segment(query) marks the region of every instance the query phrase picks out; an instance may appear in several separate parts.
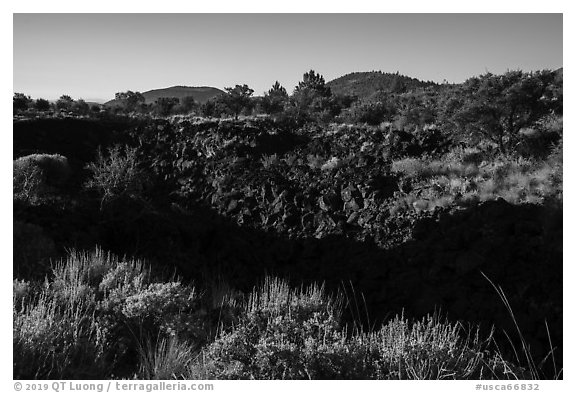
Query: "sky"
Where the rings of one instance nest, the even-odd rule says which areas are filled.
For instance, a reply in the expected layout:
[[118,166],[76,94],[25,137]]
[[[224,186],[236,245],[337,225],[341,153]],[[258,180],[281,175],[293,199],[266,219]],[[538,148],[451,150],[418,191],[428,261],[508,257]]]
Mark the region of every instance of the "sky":
[[386,72],[396,72],[423,80],[461,82],[472,76],[487,72],[498,73],[519,69],[526,70],[555,69],[563,66],[562,39],[562,14],[13,14],[13,90],[38,98],[55,99],[64,94],[90,101],[106,101],[113,98],[115,93],[128,90],[141,91],[177,85],[227,87],[246,83],[260,96],[278,80],[290,93],[306,71],[314,69],[328,81],[351,72],[379,70]]

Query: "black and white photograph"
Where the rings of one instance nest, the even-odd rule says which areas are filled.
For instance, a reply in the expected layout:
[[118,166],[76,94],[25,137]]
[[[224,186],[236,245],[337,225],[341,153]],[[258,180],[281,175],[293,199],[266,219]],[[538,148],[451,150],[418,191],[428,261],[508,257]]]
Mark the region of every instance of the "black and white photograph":
[[563,13],[405,13],[261,13],[149,13],[137,13],[13,13],[12,204],[12,377],[14,381],[71,380],[62,391],[100,389],[80,380],[135,381],[198,381],[198,390],[212,390],[213,380],[489,380],[500,385],[470,384],[468,391],[524,384],[516,390],[539,390],[538,380],[564,380],[563,245]]

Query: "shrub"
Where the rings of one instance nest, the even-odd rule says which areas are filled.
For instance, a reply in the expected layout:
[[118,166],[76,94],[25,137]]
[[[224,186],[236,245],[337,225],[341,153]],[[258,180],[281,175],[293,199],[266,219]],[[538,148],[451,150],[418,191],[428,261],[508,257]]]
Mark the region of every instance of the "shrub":
[[33,154],[16,159],[13,163],[13,187],[14,197],[27,202],[36,204],[41,202],[56,188],[63,185],[70,175],[71,171],[66,157],[56,154]]
[[270,169],[274,166],[278,164],[280,161],[277,155],[278,154],[273,154],[269,156],[265,155],[262,157],[260,161],[265,169]]
[[465,165],[472,165],[479,166],[485,161],[489,161],[493,159],[488,152],[475,148],[460,147],[456,147],[452,149],[445,155],[444,154],[443,161],[455,163],[461,163]]
[[108,154],[106,157],[99,149],[96,161],[87,165],[87,169],[92,173],[92,178],[86,183],[86,187],[97,191],[101,194],[101,198],[102,205],[115,199],[125,196],[133,198],[141,198],[144,187],[147,182],[146,173],[141,169],[141,165],[137,157],[137,149],[126,146],[122,147],[117,145],[108,149]]
[[55,265],[50,278],[46,277],[43,286],[34,286],[22,281],[14,281],[14,378],[89,379],[109,377],[113,372],[118,376],[133,374],[138,366],[136,356],[143,342],[150,337],[156,337],[160,340],[177,335],[186,339],[206,340],[206,335],[199,331],[204,328],[202,316],[197,313],[196,291],[193,287],[184,286],[179,282],[153,283],[148,271],[141,262],[134,260],[122,261],[110,254],[98,249],[89,253],[71,252],[67,259]]
[[126,355],[133,338],[121,319],[113,316],[115,312],[105,307],[107,295],[100,291],[100,284],[107,273],[120,263],[117,258],[97,248],[94,252],[86,253],[72,251],[66,260],[54,265],[50,278],[46,277],[44,284],[29,291],[20,308],[14,310],[14,378],[85,379],[103,378],[110,375],[112,371],[122,373],[116,366],[126,364]]
[[424,174],[427,169],[426,165],[422,160],[414,158],[403,158],[405,159],[396,160],[392,162],[391,171],[395,173],[400,173],[408,177],[418,177]]
[[[398,316],[375,332],[348,331],[341,318],[344,303],[341,296],[328,296],[322,286],[314,285],[293,289],[283,280],[268,278],[241,303],[241,313],[232,325],[222,326],[217,339],[198,353],[200,330],[205,328],[206,310],[200,309],[195,289],[175,281],[162,283],[150,282],[151,277],[139,261],[123,261],[96,248],[92,253],[71,253],[67,260],[55,266],[52,277],[39,287],[22,281],[14,281],[13,316],[14,378],[19,379],[89,379],[134,376],[150,379],[184,378],[253,379],[455,379],[511,378],[524,376],[523,370],[514,367],[487,350],[489,341],[480,341],[477,335],[466,334],[461,325],[444,322],[434,316],[413,323]],[[222,305],[226,296],[212,294],[213,300]]]
[[284,159],[283,160],[285,164],[289,167],[293,167],[294,166],[298,163],[299,159],[297,155],[295,154],[286,154]]
[[253,292],[245,306],[245,315],[240,323],[218,337],[215,342],[209,345],[192,365],[186,378],[197,379],[213,378],[220,379],[443,379],[515,378],[522,370],[515,369],[513,373],[506,373],[512,368],[497,356],[486,352],[488,341],[480,341],[477,335],[467,335],[460,325],[441,321],[436,315],[412,323],[398,316],[376,332],[366,333],[355,331],[351,334],[341,325],[340,319],[342,302],[326,295],[323,288],[318,286],[291,290],[283,280],[267,279],[263,286]]
[[394,109],[385,103],[379,102],[368,102],[366,103],[358,103],[343,111],[340,117],[343,121],[354,123],[366,123],[370,125],[379,125],[385,120],[391,117],[394,113]]
[[342,160],[336,157],[332,157],[322,165],[320,169],[323,171],[331,171],[338,168],[342,166]]
[[103,295],[106,308],[112,309],[119,304],[123,304],[127,297],[144,289],[149,280],[149,276],[140,261],[123,261],[117,263],[106,272],[98,286],[99,290]]
[[26,302],[31,295],[32,291],[30,282],[23,280],[13,279],[13,304],[16,310],[20,310]]
[[54,298],[59,301],[62,305],[78,303],[84,301],[89,301],[94,302],[97,296],[101,298],[98,292],[100,283],[106,273],[119,263],[110,253],[106,253],[97,247],[92,253],[71,251],[66,259],[55,264],[52,270],[53,277],[50,286]]
[[321,169],[321,168],[324,164],[324,160],[321,156],[317,155],[308,155],[307,158],[307,164],[310,168],[311,169]]
[[521,137],[519,143],[514,147],[514,151],[521,156],[527,157],[544,158],[550,154],[561,139],[563,134],[563,116],[549,115],[544,117],[534,124],[534,127],[526,128],[521,131]]
[[126,298],[122,307],[122,314],[128,319],[134,321],[136,325],[141,326],[147,323],[158,326],[161,332],[173,336],[177,335],[203,339],[202,324],[197,322],[195,314],[198,298],[193,288],[183,286],[178,282],[169,282],[167,283],[151,283],[144,289]]
[[84,302],[62,305],[54,299],[47,290],[40,294],[38,300],[27,305],[20,311],[14,311],[13,319],[14,379],[92,379],[101,373],[102,363],[101,351],[97,348],[98,327],[94,319],[90,304]]
[[[293,290],[282,280],[267,278],[261,287],[254,290],[245,304],[243,320],[230,332],[225,333],[207,348],[202,357],[207,361],[201,365],[197,364],[191,369],[191,373],[218,379],[284,379],[305,378],[300,348],[307,337],[320,337],[332,334],[337,326],[340,313],[339,300],[330,298],[324,293],[323,287],[315,286]],[[192,378],[199,377],[193,374]]]

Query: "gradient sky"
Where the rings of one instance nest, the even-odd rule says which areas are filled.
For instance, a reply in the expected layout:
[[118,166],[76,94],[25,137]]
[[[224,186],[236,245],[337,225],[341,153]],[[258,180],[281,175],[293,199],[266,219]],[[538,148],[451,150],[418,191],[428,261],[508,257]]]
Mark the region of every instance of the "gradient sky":
[[501,73],[509,69],[535,70],[562,68],[562,14],[14,14],[14,91],[53,100],[63,94],[88,100],[109,100],[117,91],[143,91],[176,85],[225,87],[246,83],[261,96],[277,79],[290,93],[306,71],[313,69],[322,74],[327,81],[351,72],[378,70],[403,74],[425,80],[457,82],[486,72]]

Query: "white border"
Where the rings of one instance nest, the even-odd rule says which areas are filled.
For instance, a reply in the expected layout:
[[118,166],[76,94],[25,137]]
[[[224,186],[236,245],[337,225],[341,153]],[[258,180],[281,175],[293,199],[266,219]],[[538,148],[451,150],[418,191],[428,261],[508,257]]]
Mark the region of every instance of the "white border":
[[[545,12],[564,13],[564,68],[566,121],[565,148],[565,169],[564,191],[565,197],[564,238],[565,250],[564,351],[565,380],[559,383],[541,382],[541,391],[576,391],[573,378],[574,363],[572,356],[574,345],[570,328],[575,325],[571,300],[575,294],[571,280],[574,276],[573,233],[571,229],[575,211],[573,203],[574,165],[573,151],[574,147],[573,116],[569,109],[573,107],[573,51],[570,46],[574,46],[569,37],[575,37],[573,12],[570,1],[516,1],[486,0],[474,2],[438,0],[434,1],[420,0],[393,4],[365,0],[324,2],[305,0],[293,0],[281,3],[261,0],[197,2],[188,0],[140,2],[136,1],[98,0],[90,2],[67,0],[25,0],[3,2],[2,7],[2,18],[0,24],[3,55],[2,101],[0,105],[4,127],[1,134],[2,158],[0,173],[2,184],[2,248],[4,252],[0,301],[2,315],[8,315],[11,306],[12,226],[11,167],[12,147],[12,124],[10,99],[12,95],[12,55],[13,13],[49,13],[68,12],[91,13],[95,12],[114,13],[198,13],[202,12],[249,13],[282,12],[313,13],[394,13],[398,12],[419,13],[541,13]],[[436,383],[431,381],[415,382],[374,382],[315,381],[307,383],[287,382],[217,383],[222,387],[216,391],[254,390],[267,391],[271,389],[281,392],[295,389],[314,390],[327,389],[344,390],[381,391],[385,383],[387,388],[464,392],[474,390],[474,382],[461,381]],[[0,357],[0,367],[3,382],[8,391],[13,391],[12,374],[11,324],[6,320],[1,326],[0,334],[4,355]]]

